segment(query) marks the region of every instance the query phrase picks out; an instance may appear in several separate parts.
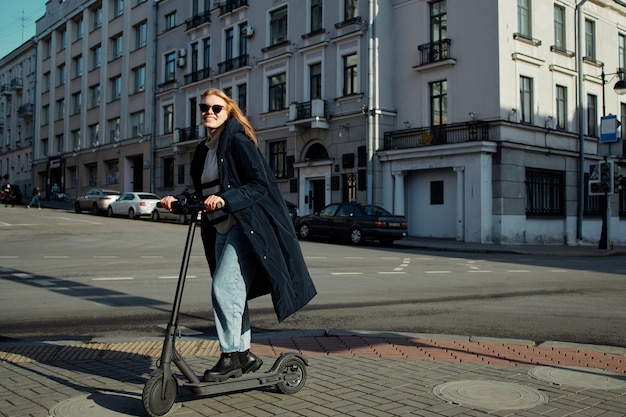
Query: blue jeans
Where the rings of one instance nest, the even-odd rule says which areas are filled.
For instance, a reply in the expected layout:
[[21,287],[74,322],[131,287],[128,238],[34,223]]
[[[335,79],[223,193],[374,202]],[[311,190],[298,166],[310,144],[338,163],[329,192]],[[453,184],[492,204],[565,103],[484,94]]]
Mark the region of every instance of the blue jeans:
[[29,207],[36,203],[40,209],[40,200],[38,196],[33,196],[29,205],[28,205]]
[[216,251],[217,265],[212,281],[212,299],[214,315],[221,350],[224,354],[250,349],[251,334],[247,298],[248,291],[258,263],[256,255],[239,225],[235,225],[227,234],[217,233],[216,242]]

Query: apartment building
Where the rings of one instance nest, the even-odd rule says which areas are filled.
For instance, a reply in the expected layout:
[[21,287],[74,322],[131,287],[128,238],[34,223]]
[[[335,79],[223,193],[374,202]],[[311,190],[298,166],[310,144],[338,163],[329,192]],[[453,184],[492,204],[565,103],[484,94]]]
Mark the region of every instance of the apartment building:
[[42,184],[37,183],[33,184],[32,173],[32,145],[34,133],[34,111],[36,80],[36,50],[34,40],[31,39],[0,59],[0,183],[9,183],[18,186],[26,199],[30,196],[33,186]]
[[[590,195],[587,185],[591,167],[607,155],[617,166],[624,165],[624,128],[619,132],[622,141],[613,144],[609,152],[600,141],[600,118],[605,112],[626,122],[626,96],[617,94],[613,84],[623,79],[626,66],[626,3],[612,0],[554,1],[518,0],[436,0],[394,1],[395,55],[395,95],[393,101],[398,111],[396,129],[385,133],[378,157],[382,165],[383,203],[393,201],[393,211],[407,214],[411,236],[429,236],[475,242],[568,244],[597,243],[602,235],[602,196]],[[626,216],[624,191],[617,191],[609,199],[608,225],[611,241],[626,243]]]
[[124,191],[149,191],[151,187],[151,130],[153,113],[154,25],[153,2],[145,0],[67,0],[63,1],[47,1],[45,15],[36,22],[37,54],[37,121],[33,151],[33,168],[35,182],[43,184],[47,194],[55,183],[74,199],[90,188],[100,187]]

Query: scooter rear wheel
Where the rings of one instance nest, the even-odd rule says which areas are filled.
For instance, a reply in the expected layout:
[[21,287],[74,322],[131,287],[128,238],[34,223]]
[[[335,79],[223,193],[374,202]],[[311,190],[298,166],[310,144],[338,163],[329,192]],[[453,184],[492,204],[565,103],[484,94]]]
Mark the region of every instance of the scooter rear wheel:
[[299,357],[291,357],[284,361],[282,365],[282,373],[294,373],[296,374],[295,378],[277,384],[276,387],[281,393],[288,394],[293,394],[299,391],[304,387],[307,377],[306,364]]
[[142,395],[142,402],[144,409],[149,416],[154,417],[159,417],[168,413],[173,406],[177,396],[178,386],[176,379],[174,376],[165,381],[165,387],[163,386],[164,382],[164,375],[157,375],[148,380],[148,381],[144,387]]

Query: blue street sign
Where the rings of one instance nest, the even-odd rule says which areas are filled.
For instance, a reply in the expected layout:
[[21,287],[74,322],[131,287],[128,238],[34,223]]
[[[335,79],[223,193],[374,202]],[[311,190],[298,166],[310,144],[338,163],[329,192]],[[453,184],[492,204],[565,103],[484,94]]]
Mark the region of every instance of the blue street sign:
[[610,115],[601,117],[600,130],[600,143],[608,143],[617,142],[618,139],[617,134],[617,130],[619,123],[616,115]]

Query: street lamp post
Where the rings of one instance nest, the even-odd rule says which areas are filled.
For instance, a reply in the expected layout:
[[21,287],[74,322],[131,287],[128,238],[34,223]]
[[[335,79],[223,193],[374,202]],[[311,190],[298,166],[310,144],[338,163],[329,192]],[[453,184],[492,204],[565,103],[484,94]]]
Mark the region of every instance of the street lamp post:
[[[619,79],[616,83],[613,88],[616,94],[621,95],[626,94],[626,81],[623,77],[624,73],[622,69],[618,69],[618,71],[614,73],[606,74],[604,70],[604,64],[602,64],[601,69],[602,95],[602,115],[606,117],[606,84],[612,80],[615,75],[619,76]],[[602,213],[602,224],[601,235],[598,247],[600,249],[609,249],[608,219],[609,217],[610,208],[607,189],[605,191],[602,200],[602,205],[601,209]],[[610,80],[606,80],[606,75],[613,76]],[[605,155],[604,160],[605,164],[607,161],[607,155]],[[610,152],[610,144],[609,146],[609,154]]]

